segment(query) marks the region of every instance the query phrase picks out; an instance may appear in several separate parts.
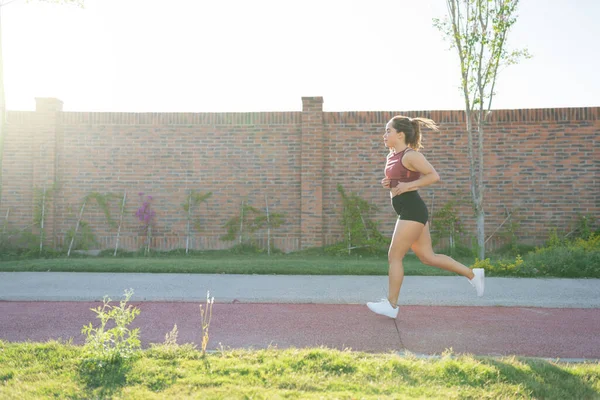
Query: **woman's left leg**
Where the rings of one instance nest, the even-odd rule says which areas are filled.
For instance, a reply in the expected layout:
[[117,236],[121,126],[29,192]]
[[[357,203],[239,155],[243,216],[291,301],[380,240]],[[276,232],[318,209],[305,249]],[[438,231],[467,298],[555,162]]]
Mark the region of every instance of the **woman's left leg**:
[[480,268],[471,269],[450,257],[442,254],[437,254],[433,252],[429,227],[429,223],[427,223],[418,240],[413,243],[411,247],[413,251],[424,264],[433,266],[462,275],[468,278],[470,283],[476,290],[478,296],[483,296],[485,287],[485,273],[484,269]]
[[427,223],[420,236],[412,245],[411,248],[423,264],[432,266],[456,273],[471,279],[473,278],[473,274],[472,270],[459,262],[446,255],[433,253],[431,238],[429,227],[429,223]]

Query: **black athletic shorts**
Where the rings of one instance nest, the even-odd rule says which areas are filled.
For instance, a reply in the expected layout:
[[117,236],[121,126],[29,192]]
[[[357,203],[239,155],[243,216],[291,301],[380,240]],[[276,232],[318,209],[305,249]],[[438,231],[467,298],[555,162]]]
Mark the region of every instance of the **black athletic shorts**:
[[407,220],[419,222],[423,224],[426,224],[428,220],[428,211],[424,202],[417,191],[409,191],[393,197],[391,201],[394,209],[398,215],[398,218],[402,220]]

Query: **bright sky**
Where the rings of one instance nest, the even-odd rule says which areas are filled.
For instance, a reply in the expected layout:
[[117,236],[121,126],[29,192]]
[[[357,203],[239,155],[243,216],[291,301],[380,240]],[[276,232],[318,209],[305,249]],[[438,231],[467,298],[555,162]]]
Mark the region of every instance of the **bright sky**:
[[[35,97],[55,97],[62,100],[66,111],[185,112],[266,111],[300,111],[302,96],[324,96],[324,111],[416,110],[462,109],[464,102],[459,89],[458,58],[432,24],[432,17],[441,17],[446,11],[445,0],[87,0],[84,8],[15,0],[2,8],[2,38],[7,106],[9,110],[35,110]],[[534,57],[504,70],[498,79],[494,108],[531,108],[600,106],[600,22],[600,0],[521,0],[518,22],[509,35],[509,48],[527,48]]]

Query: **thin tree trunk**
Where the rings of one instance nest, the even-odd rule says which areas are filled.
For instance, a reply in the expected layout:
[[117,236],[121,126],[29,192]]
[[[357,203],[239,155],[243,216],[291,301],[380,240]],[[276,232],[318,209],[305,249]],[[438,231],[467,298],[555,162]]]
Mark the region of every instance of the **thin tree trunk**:
[[267,219],[267,243],[268,255],[272,254],[271,253],[270,238],[270,220],[269,209],[268,205],[267,194],[265,194],[266,213]]
[[124,196],[123,197],[121,210],[120,214],[120,218],[119,222],[115,248],[114,255],[115,257],[117,254],[118,248],[119,246],[120,234],[122,223],[124,211],[125,204],[126,200],[127,192],[124,192]]
[[241,209],[240,226],[240,231],[239,240],[240,246],[242,243],[243,229],[244,211],[244,202],[242,199]]
[[348,230],[348,255],[352,254],[351,253],[351,233],[349,228]]
[[362,222],[364,228],[366,233],[367,239],[368,240],[370,240],[370,236],[369,231],[366,224],[364,219],[360,210],[360,208],[358,205],[356,206]]
[[190,220],[192,195],[192,191],[190,189],[188,200],[188,207],[187,224],[187,228],[186,247],[186,253],[187,255],[189,250],[190,232]]
[[[482,191],[477,180],[476,156],[474,152],[473,127],[473,114],[472,105],[475,101],[471,102],[469,94],[468,82],[468,78],[470,74],[470,66],[465,55],[462,50],[468,51],[471,55],[471,49],[467,48],[463,49],[461,38],[462,32],[461,28],[460,1],[447,0],[447,4],[452,25],[453,38],[458,50],[461,68],[462,86],[465,103],[465,110],[466,126],[468,137],[468,151],[471,197],[475,210],[477,225],[477,237],[479,249],[478,253],[481,258],[486,251],[480,238],[484,231],[483,226],[484,220],[482,206]],[[470,7],[466,6],[467,13],[466,20],[468,26]],[[483,153],[480,152],[480,161]]]
[[40,254],[42,254],[43,249],[44,229],[45,208],[46,194],[46,190],[45,185],[43,190],[42,205],[42,209],[40,225]]
[[485,259],[485,232],[484,230],[485,218],[484,214],[482,210],[480,210],[477,215],[477,230],[478,252],[478,258],[481,260]]
[[149,254],[150,250],[151,239],[152,233],[152,229],[151,224],[148,224],[147,227],[147,239],[146,243],[145,256]]
[[483,191],[482,178],[483,165],[481,165],[483,156],[483,142],[480,124],[477,124],[478,134],[478,154],[476,155],[474,149],[472,111],[468,109],[467,114],[468,146],[469,164],[471,197],[474,205],[476,220],[476,232],[478,251],[478,257],[484,260],[485,252],[485,235],[484,224],[485,222],[483,206]]
[[473,144],[472,119],[471,112],[468,108],[466,111],[466,122],[468,137],[468,152],[469,164],[470,184],[471,198],[474,206],[477,210],[477,192],[478,194],[477,187],[476,177],[475,162],[475,157],[473,149]]
[[10,206],[7,210],[7,211],[5,219],[3,226],[2,235],[0,238],[0,243],[1,243],[8,240],[11,237],[6,237],[6,231],[7,231],[9,215],[10,211]]
[[3,238],[6,233],[10,211],[10,206],[7,210],[7,211],[4,224],[3,227]]
[[[483,142],[484,138],[483,119],[483,113],[485,93],[485,79],[482,74],[483,65],[483,55],[486,47],[483,42],[479,42],[479,54],[476,73],[476,91],[478,95],[479,104],[478,109],[475,114],[477,126],[477,160],[476,164],[477,168],[475,201],[476,217],[478,256],[482,261],[485,257],[485,214],[483,206],[484,178],[484,165]],[[488,6],[486,2],[477,4],[477,18],[481,32],[486,32],[488,27],[489,10],[482,8]],[[485,20],[482,16],[486,16]]]
[[75,231],[71,239],[67,255],[67,257],[69,257],[74,243],[75,238],[77,234],[78,229],[80,225],[80,223],[82,216],[86,203],[87,199],[84,201],[82,206],[80,212],[77,222]]
[[479,252],[479,257],[482,261],[485,257],[485,211],[483,205],[483,198],[485,186],[484,185],[484,157],[483,150],[484,134],[483,123],[484,125],[483,116],[483,110],[480,110],[480,114],[478,120],[478,152],[479,174],[477,178],[478,185],[477,192],[477,237]]

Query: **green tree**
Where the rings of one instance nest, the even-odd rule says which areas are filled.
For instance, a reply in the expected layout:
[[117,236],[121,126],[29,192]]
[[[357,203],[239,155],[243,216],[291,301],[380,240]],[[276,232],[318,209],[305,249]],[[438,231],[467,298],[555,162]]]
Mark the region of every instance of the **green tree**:
[[[484,259],[485,253],[484,167],[483,141],[486,124],[490,115],[498,71],[502,67],[517,63],[519,59],[530,57],[527,50],[506,50],[506,40],[509,30],[517,22],[516,10],[520,0],[446,0],[448,15],[442,20],[434,18],[434,26],[438,28],[450,43],[451,48],[456,49],[460,61],[461,87],[465,102],[466,126],[468,138],[468,151],[471,192],[477,223],[477,242],[479,259]],[[476,131],[477,147],[475,144],[474,131]]]
[[458,53],[461,73],[461,88],[465,103],[466,129],[468,136],[468,153],[470,176],[470,190],[476,217],[478,255],[481,260],[485,258],[484,165],[484,132],[490,113],[497,76],[501,67],[517,63],[519,59],[530,57],[527,50],[507,50],[506,44],[508,32],[517,20],[516,11],[519,0],[447,0],[448,15],[443,19],[434,19],[434,24]]

